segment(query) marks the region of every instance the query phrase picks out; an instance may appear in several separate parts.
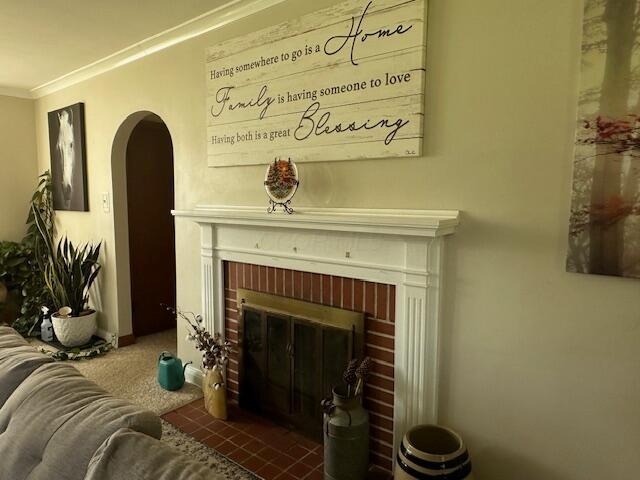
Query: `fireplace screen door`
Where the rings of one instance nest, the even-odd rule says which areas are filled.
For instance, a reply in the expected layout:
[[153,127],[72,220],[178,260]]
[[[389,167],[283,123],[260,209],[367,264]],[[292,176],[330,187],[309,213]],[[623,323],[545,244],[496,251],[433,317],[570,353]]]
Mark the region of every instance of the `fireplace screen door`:
[[238,290],[238,303],[240,307],[240,334],[239,338],[240,356],[240,406],[267,415],[288,427],[298,430],[316,439],[322,436],[322,421],[321,400],[331,396],[332,387],[342,382],[342,373],[350,358],[361,356],[364,318],[362,314],[246,290]]

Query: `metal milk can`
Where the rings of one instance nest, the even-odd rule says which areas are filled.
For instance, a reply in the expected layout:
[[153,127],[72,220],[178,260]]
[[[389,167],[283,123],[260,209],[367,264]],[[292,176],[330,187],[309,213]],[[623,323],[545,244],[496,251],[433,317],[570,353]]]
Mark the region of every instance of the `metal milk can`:
[[325,401],[323,405],[324,409],[324,480],[360,480],[366,478],[369,465],[369,413],[363,408],[359,397],[349,398],[345,386],[338,386],[333,389],[333,401]]

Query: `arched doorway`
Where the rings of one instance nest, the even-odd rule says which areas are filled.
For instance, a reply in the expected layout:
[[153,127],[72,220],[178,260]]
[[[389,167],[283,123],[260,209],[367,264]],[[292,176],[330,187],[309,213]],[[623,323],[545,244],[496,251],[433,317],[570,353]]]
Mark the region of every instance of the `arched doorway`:
[[171,212],[174,206],[173,147],[170,134],[164,122],[157,115],[149,115],[140,121],[132,131],[127,147],[126,173],[127,183],[127,202],[133,335],[137,337],[175,328],[175,319],[162,305],[174,306],[176,294],[175,249],[175,235],[174,222]]
[[173,145],[170,132],[162,119],[157,115],[150,112],[137,112],[126,119],[116,133],[112,153],[113,199],[116,245],[116,256],[118,289],[119,342],[121,346],[134,342],[134,338],[169,329],[175,328],[177,322],[161,304],[175,305],[176,290],[175,251],[175,228],[171,211],[174,207]]

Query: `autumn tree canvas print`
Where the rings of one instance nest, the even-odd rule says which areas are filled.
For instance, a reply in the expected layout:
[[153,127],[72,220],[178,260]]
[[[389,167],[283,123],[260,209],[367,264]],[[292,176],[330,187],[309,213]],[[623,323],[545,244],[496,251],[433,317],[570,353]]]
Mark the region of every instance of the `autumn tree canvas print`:
[[585,0],[578,119],[573,174],[573,184],[567,264],[567,271],[640,278],[640,0]]

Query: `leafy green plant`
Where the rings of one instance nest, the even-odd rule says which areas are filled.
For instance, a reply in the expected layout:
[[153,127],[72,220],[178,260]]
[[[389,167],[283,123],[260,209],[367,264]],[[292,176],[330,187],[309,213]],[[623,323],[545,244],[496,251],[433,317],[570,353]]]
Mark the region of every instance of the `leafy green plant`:
[[23,285],[26,285],[32,273],[29,264],[29,259],[31,252],[26,246],[21,243],[5,241],[0,243],[0,281],[4,287],[0,289],[4,290],[3,298],[0,304],[0,323],[3,321],[13,323],[20,313],[22,302]]
[[[33,249],[34,256],[36,261],[40,267],[40,271],[44,273],[44,268],[47,263],[50,252],[47,241],[55,237],[55,224],[52,194],[52,184],[50,172],[46,171],[40,178],[38,186],[32,197],[30,208],[27,220],[27,232],[23,242]],[[38,215],[39,223],[35,222]]]
[[30,271],[28,259],[32,252],[25,244],[15,242],[5,241],[0,243],[0,277],[9,291],[20,288],[25,279],[29,277]]
[[0,242],[0,280],[10,292],[10,297],[15,300],[11,306],[0,304],[0,309],[11,310],[12,307],[17,309],[17,315],[13,315],[10,319],[13,323],[13,327],[24,335],[30,335],[37,330],[41,318],[40,311],[42,306],[51,306],[51,297],[44,281],[44,269],[48,255],[40,228],[36,225],[34,212],[38,212],[42,220],[42,228],[51,239],[55,235],[51,177],[47,170],[39,178],[38,186],[32,197],[27,222],[27,232],[22,242]]
[[79,316],[87,311],[90,289],[102,267],[98,261],[102,242],[97,245],[85,244],[77,249],[66,236],[60,240],[55,248],[51,233],[47,228],[46,218],[36,209],[32,209],[34,216],[35,223],[39,230],[42,243],[41,249],[47,252],[47,257],[44,266],[44,277],[46,285],[52,300],[52,305],[56,311],[64,307],[71,307],[73,316]]
[[71,242],[66,238],[59,240],[55,253],[50,257],[49,262],[45,269],[45,280],[53,301],[54,311],[66,306],[71,307],[73,316],[79,316],[87,311],[90,289],[96,278],[101,268],[98,260],[101,244],[95,245],[86,244],[76,249]]

